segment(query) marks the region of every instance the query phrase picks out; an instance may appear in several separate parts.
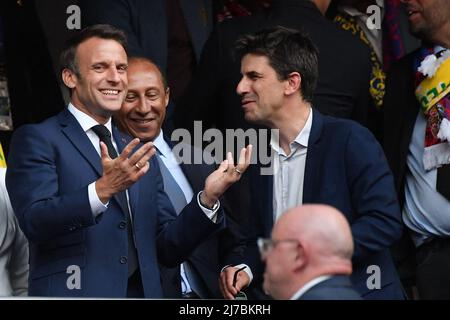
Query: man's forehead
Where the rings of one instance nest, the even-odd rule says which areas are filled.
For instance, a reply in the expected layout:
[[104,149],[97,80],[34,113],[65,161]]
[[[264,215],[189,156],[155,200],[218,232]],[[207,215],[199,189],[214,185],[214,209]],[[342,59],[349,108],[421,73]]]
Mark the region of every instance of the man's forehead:
[[76,51],[77,56],[87,58],[93,60],[100,60],[104,59],[121,60],[120,63],[124,62],[127,63],[127,57],[126,52],[124,48],[120,43],[113,39],[105,39],[93,37],[79,44]]
[[264,71],[268,71],[268,70],[273,67],[270,66],[268,57],[263,55],[250,54],[246,54],[242,59],[241,64],[241,72],[244,73],[255,72],[259,73],[263,73]]

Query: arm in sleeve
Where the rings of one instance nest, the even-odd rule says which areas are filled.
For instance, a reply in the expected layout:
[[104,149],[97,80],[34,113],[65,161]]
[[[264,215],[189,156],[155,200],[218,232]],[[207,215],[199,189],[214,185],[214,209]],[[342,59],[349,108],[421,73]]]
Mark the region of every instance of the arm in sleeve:
[[368,254],[389,248],[402,235],[402,224],[400,210],[394,186],[393,178],[382,149],[374,137],[366,128],[355,126],[348,139],[346,149],[347,177],[351,194],[353,214],[351,226],[355,244],[354,262],[358,262]]
[[60,194],[58,186],[58,169],[56,165],[56,156],[55,148],[50,144],[48,139],[38,130],[37,131],[33,125],[23,127],[16,131],[11,142],[11,147],[9,159],[9,166],[6,176],[6,184],[10,197],[12,206],[24,233],[31,242],[43,242],[58,236],[68,234],[78,229],[94,225],[95,221],[90,206],[88,196],[88,186],[83,187],[68,194]]

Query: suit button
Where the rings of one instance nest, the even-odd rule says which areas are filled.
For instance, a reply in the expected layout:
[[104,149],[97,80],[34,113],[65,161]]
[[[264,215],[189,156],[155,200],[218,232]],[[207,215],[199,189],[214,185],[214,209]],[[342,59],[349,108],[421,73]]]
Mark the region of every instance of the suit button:
[[121,221],[119,224],[119,228],[121,229],[125,229],[127,225],[128,224],[124,221]]
[[120,259],[120,263],[122,264],[126,264],[127,262],[127,257],[125,256],[121,256]]

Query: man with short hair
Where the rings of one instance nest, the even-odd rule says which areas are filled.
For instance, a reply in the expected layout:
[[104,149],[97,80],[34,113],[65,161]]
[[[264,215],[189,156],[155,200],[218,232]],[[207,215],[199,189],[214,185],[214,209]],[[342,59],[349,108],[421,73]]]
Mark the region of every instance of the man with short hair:
[[352,272],[353,239],[348,222],[342,214],[334,208],[326,205],[304,205],[292,209],[283,214],[273,227],[271,239],[258,239],[261,256],[265,263],[264,284],[264,289],[276,299],[307,300],[358,300],[362,298],[353,288],[349,276]]
[[[251,171],[252,199],[252,221],[249,227],[249,243],[244,262],[250,266],[254,275],[253,286],[256,296],[262,280],[262,267],[256,245],[256,237],[269,237],[273,225],[285,210],[307,203],[321,203],[330,205],[341,211],[350,223],[355,244],[352,281],[357,291],[366,299],[402,299],[404,295],[388,248],[400,237],[402,229],[399,209],[395,194],[392,176],[381,149],[374,137],[367,129],[353,121],[323,116],[311,103],[318,76],[318,61],[317,50],[309,38],[300,32],[279,26],[241,37],[237,44],[237,50],[241,58],[241,80],[237,86],[246,120],[278,130],[271,140],[273,175],[263,175],[262,166]],[[232,287],[234,268],[229,267],[221,275],[221,285],[225,296],[230,298],[251,281],[244,273],[240,273],[236,287]],[[378,265],[380,272],[374,285],[368,285],[368,266]]]

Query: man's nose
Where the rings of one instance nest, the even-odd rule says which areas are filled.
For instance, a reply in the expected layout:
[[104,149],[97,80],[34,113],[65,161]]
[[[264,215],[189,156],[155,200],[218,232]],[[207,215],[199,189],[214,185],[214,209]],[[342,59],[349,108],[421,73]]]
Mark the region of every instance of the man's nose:
[[116,83],[120,82],[120,75],[118,71],[115,67],[112,67],[108,69],[107,78],[108,81]]
[[242,95],[247,92],[248,92],[248,86],[244,78],[242,78],[238,84],[236,90],[237,94]]
[[152,107],[150,102],[145,99],[145,97],[141,97],[139,100],[139,102],[135,111],[139,114],[142,115],[144,115],[150,112]]

